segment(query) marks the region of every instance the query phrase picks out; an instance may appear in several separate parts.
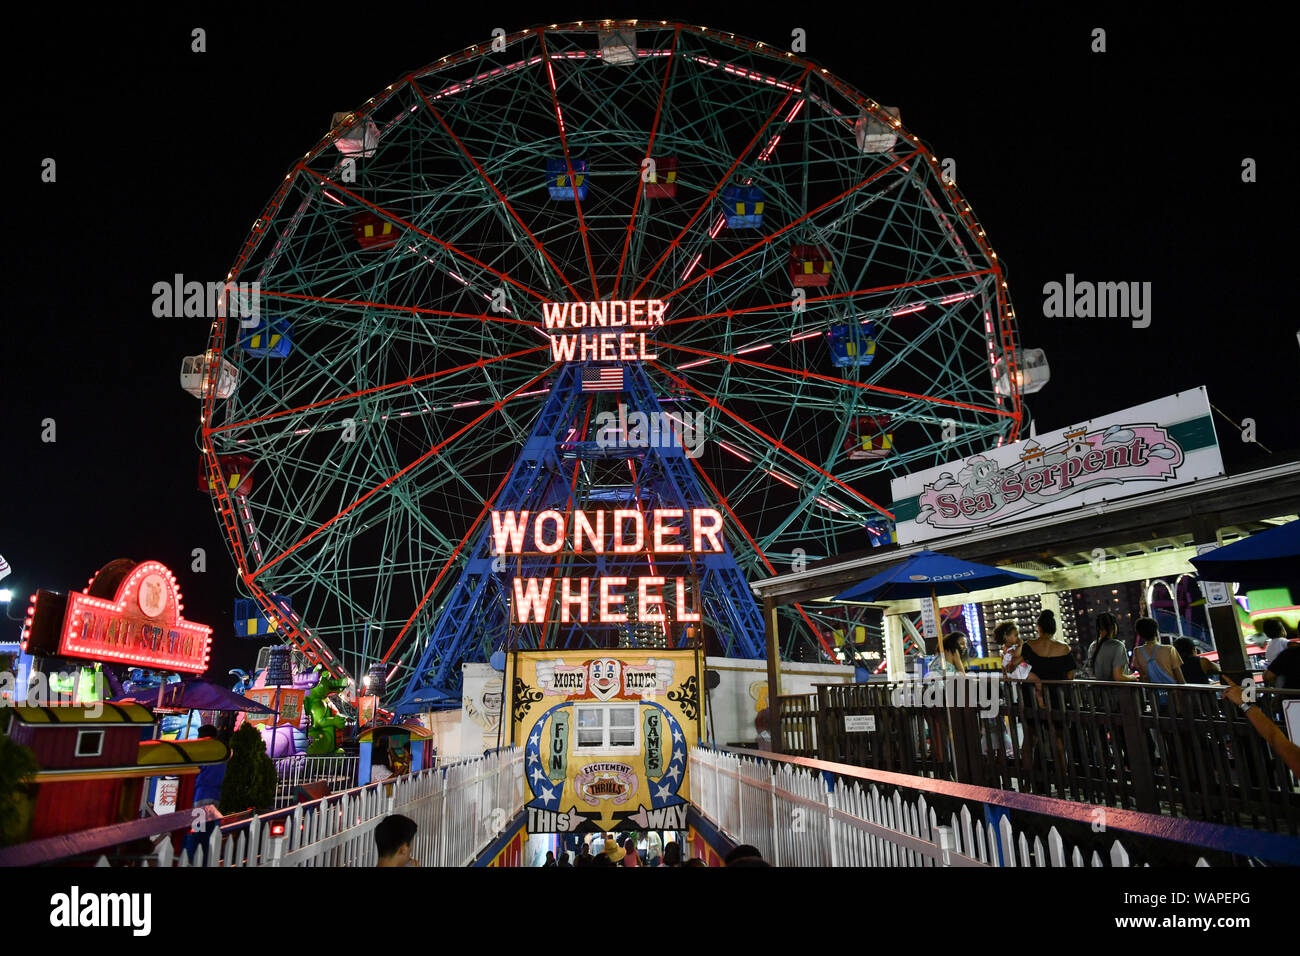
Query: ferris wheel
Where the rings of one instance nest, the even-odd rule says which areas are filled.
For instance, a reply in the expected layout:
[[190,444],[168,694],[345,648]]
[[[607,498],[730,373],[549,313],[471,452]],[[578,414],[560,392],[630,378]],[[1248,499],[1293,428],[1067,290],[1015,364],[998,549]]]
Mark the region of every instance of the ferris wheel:
[[[278,635],[336,671],[357,675],[380,664],[393,685],[428,679],[418,661],[486,659],[499,640],[430,648],[486,520],[559,382],[578,391],[586,413],[563,424],[565,442],[591,440],[594,417],[624,401],[619,384],[586,372],[566,378],[547,335],[545,307],[579,303],[594,327],[605,303],[659,302],[663,310],[633,364],[667,414],[697,416],[704,440],[686,466],[708,503],[725,517],[728,548],[743,576],[761,578],[825,556],[860,550],[893,536],[886,479],[1015,438],[1022,419],[1021,394],[1036,372],[1019,349],[1003,271],[970,207],[928,147],[903,127],[899,115],[794,54],[719,31],[667,22],[607,21],[525,30],[441,59],[400,79],[353,113],[336,115],[332,130],[292,167],[253,227],[227,279],[260,284],[257,320],[217,319],[205,354],[190,359],[189,387],[204,400],[200,434],[206,478],[245,592]],[[792,607],[783,631],[784,653],[834,661],[833,619],[811,606]],[[595,494],[621,468],[636,482],[634,461],[569,461],[574,485]],[[753,646],[725,639],[717,651],[752,656]]]

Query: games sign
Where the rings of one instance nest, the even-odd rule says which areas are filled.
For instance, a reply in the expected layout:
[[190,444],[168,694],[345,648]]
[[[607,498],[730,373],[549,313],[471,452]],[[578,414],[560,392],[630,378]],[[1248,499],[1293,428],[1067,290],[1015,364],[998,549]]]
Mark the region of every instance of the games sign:
[[899,544],[904,545],[974,529],[1023,520],[1221,475],[1224,471],[1205,389],[1201,387],[893,480],[891,485]]
[[212,628],[183,619],[181,595],[174,576],[161,562],[117,560],[98,571],[85,592],[75,591],[66,595],[41,589],[30,606],[22,634],[23,649],[32,655],[70,657],[125,664],[134,667],[198,674],[207,669]]

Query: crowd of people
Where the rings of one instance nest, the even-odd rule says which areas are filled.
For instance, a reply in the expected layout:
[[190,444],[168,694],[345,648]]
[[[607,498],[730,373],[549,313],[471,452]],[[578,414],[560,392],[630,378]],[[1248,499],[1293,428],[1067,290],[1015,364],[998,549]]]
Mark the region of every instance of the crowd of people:
[[[601,852],[592,854],[590,843],[583,841],[580,845],[575,859],[571,861],[569,851],[560,851],[558,858],[553,850],[546,853],[542,867],[575,867],[596,866],[613,867],[617,866],[634,867],[639,866],[698,867],[707,865],[699,857],[683,860],[681,844],[675,841],[665,844],[661,855],[643,855],[637,848],[636,837],[626,834],[621,840],[606,835]],[[762,867],[771,865],[762,859],[760,851],[756,847],[746,844],[735,847],[724,860],[725,866],[749,866]]]
[[[1002,622],[993,630],[993,643],[1000,648],[1003,675],[1037,685],[1081,679],[1118,683],[1223,685],[1225,698],[1238,705],[1251,723],[1292,771],[1300,773],[1300,749],[1254,703],[1252,689],[1244,690],[1224,674],[1216,662],[1197,652],[1195,641],[1183,636],[1171,644],[1161,643],[1158,623],[1148,616],[1136,619],[1131,652],[1121,637],[1115,616],[1107,611],[1094,616],[1096,639],[1078,661],[1073,647],[1058,638],[1054,611],[1045,608],[1037,618],[1034,638],[1022,639],[1014,622]],[[1263,685],[1279,689],[1300,689],[1300,642],[1291,639],[1281,618],[1268,618],[1259,624],[1266,641]],[[930,673],[946,677],[967,671],[967,637],[955,631],[944,636]],[[1168,691],[1156,691],[1157,709],[1163,714],[1169,714]],[[1035,700],[1044,705],[1043,686],[1034,686]]]
[[[620,841],[611,835],[606,835],[601,852],[593,854],[589,842],[582,841],[575,860],[571,860],[569,851],[561,851],[558,856],[554,851],[547,851],[542,866],[546,867],[633,866],[699,867],[707,865],[699,858],[683,860],[680,841],[667,842],[661,854],[646,858],[638,851],[635,836],[625,834]],[[416,823],[408,817],[393,813],[380,821],[374,831],[379,867],[419,867],[419,861],[412,856],[412,848],[418,828]],[[727,867],[765,867],[771,865],[762,859],[761,852],[751,844],[736,846],[723,861]]]

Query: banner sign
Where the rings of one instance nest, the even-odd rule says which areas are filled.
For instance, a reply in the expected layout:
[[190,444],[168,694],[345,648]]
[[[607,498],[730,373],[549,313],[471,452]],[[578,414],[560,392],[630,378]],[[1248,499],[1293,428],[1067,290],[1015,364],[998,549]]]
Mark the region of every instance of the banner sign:
[[892,480],[899,545],[905,545],[962,532],[1015,522],[1222,475],[1224,471],[1205,388],[1201,387]]

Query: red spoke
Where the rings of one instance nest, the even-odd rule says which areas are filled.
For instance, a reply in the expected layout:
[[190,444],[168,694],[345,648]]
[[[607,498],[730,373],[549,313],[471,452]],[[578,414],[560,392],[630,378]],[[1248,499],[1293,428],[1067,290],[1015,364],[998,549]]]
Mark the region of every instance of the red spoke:
[[388,649],[380,660],[380,663],[386,663],[409,629],[479,524],[495,502],[511,473],[507,471],[489,499],[485,501],[483,507],[474,521],[459,542],[418,603],[410,616]]
[[779,373],[841,385],[847,385],[867,391],[874,391],[922,401],[1006,417],[1014,417],[1014,412],[905,391],[867,383],[853,381],[813,372],[783,367],[739,357],[656,341],[655,346],[707,357],[730,363],[741,364]]
[[543,245],[528,228],[504,195],[451,129],[449,125],[416,83],[412,74],[406,78],[433,115],[462,152],[505,208],[526,234],[536,250],[542,255],[555,271],[557,276],[570,291],[576,300],[581,297],[559,267],[545,250]]
[[482,321],[493,321],[542,329],[541,323],[483,313],[461,312],[408,305],[399,305],[369,301],[281,292],[260,289],[260,295],[285,299],[362,307],[416,314],[434,315],[452,318],[478,319]]
[[803,214],[775,232],[762,238],[744,250],[715,267],[701,271],[700,275],[669,292],[659,297],[665,300],[670,300],[699,282],[711,276],[756,250],[769,243],[809,218],[880,178],[908,159],[920,152],[919,148],[907,157],[899,160],[815,208]]
[[[673,38],[668,57],[646,153],[648,159],[653,149],[661,114],[668,81],[676,61],[675,52],[681,29],[679,24],[674,30]],[[638,175],[638,186],[631,215],[626,230],[626,234],[614,284],[614,294],[617,295],[621,282],[621,278],[635,227],[636,217],[640,202],[643,197],[645,184],[643,177]]]
[[[753,548],[768,571],[775,576],[777,572],[769,559],[748,530],[743,522],[730,506],[728,499],[723,496],[705,472],[698,459],[691,459],[697,471],[713,493],[715,498],[727,512]],[[835,655],[818,628],[812,622],[800,604],[796,603],[795,607],[832,660]],[[764,620],[766,625],[766,613],[764,613]]]
[[439,454],[444,447],[481,421],[498,411],[507,403],[517,397],[519,392],[542,379],[557,366],[553,364],[532,379],[504,398],[497,401],[490,408],[446,438],[432,447],[425,453],[378,485],[372,488],[340,512],[253,573],[249,579],[259,576],[299,548],[306,544],[371,497],[434,455]]
[[580,232],[590,273],[594,300],[600,299],[594,263],[591,253],[587,230],[578,193],[578,187],[567,143],[567,137],[561,110],[558,100],[558,93],[553,64],[545,41],[544,30],[539,28],[537,32],[546,69],[567,169],[570,185],[573,190]]
[[546,351],[549,347],[544,345],[491,358],[480,358],[474,362],[436,372],[409,378],[357,391],[329,399],[253,418],[226,424],[218,427],[204,429],[204,435],[210,435],[223,431],[255,424],[285,416],[328,406],[340,402],[394,388],[399,388],[478,367],[482,367],[532,353]]
[[526,285],[479,260],[453,245],[415,226],[411,223],[384,208],[372,203],[299,162],[295,168],[303,171],[314,177],[329,188],[340,192],[404,228],[422,236],[468,262],[473,264],[545,303],[551,300]]
[[[828,302],[849,297],[870,295],[975,277],[983,275],[998,275],[994,269],[984,269],[893,284],[805,298],[804,303]],[[794,305],[794,299],[738,309],[729,309],[719,312],[680,317],[664,321],[664,326],[746,314],[787,308]]]
[[725,407],[721,403],[692,386],[683,379],[669,371],[657,362],[651,361],[650,364],[679,385],[696,394],[712,407],[716,408],[762,438],[774,447],[778,448],[808,467],[827,478],[856,498],[892,520],[895,516],[892,512],[860,493],[822,468],[796,452],[774,437],[766,433],[740,416]]
[[[708,194],[700,206],[664,252],[654,264],[629,298],[635,299],[653,277],[659,268],[679,245],[681,240],[700,216],[705,212],[736,169],[757,143],[764,132],[790,100],[794,92],[790,90],[772,112],[715,186]],[[796,85],[804,80],[813,67],[810,63],[801,75]]]

